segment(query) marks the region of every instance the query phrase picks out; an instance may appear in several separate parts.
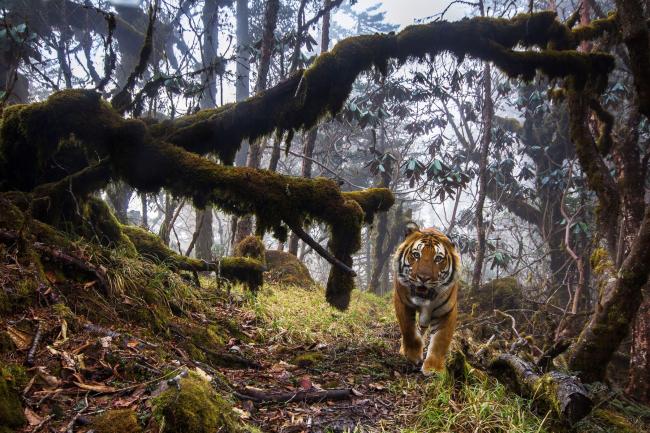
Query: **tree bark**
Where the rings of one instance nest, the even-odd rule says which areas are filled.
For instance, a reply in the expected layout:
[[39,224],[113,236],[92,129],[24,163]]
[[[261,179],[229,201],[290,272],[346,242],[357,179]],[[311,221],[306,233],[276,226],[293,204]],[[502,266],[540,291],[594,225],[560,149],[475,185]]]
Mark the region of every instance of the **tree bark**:
[[645,211],[641,227],[628,255],[618,272],[618,276],[615,282],[605,289],[598,309],[592,316],[588,324],[583,330],[570,355],[569,364],[570,370],[581,372],[580,376],[585,382],[602,381],[605,375],[607,366],[616,350],[629,331],[630,325],[633,321],[643,299],[642,288],[648,280],[650,256],[650,206]]
[[590,413],[593,404],[586,389],[575,377],[555,371],[543,374],[533,365],[514,355],[508,354],[501,354],[489,361],[488,370],[501,381],[517,393],[527,398],[533,399],[537,404],[542,406],[542,411],[552,410],[559,419],[572,425],[580,420]]
[[627,47],[630,58],[630,64],[634,79],[635,86],[638,94],[640,111],[646,118],[650,119],[650,81],[647,77],[650,70],[650,32],[647,25],[647,17],[644,13],[644,7],[641,0],[616,0],[617,12],[621,24],[620,26],[623,36],[624,41]]
[[[307,157],[302,159],[302,166],[301,173],[302,177],[309,178],[311,177],[312,167],[312,159],[318,133],[318,126],[314,126],[308,133],[303,146],[303,154]],[[323,9],[327,11],[323,14],[323,19],[321,35],[321,54],[327,51],[329,47],[330,14],[331,0],[323,0]],[[288,251],[290,253],[297,256],[298,248],[298,238],[295,233],[292,233],[289,240]]]
[[197,209],[195,221],[196,221],[196,227],[200,227],[195,247],[196,251],[196,257],[203,260],[210,261],[213,259],[212,247],[213,245],[213,232],[212,227],[213,215],[211,206],[208,206],[202,210]]
[[[236,101],[241,101],[249,97],[250,93],[249,74],[250,76],[250,50],[249,15],[248,0],[236,0],[236,29],[237,45],[236,68],[236,79],[235,83],[236,97]],[[235,164],[238,166],[245,166],[249,147],[248,141],[244,139],[235,158]]]
[[475,258],[474,270],[472,276],[472,286],[471,290],[475,293],[479,290],[486,247],[486,230],[483,217],[483,210],[486,196],[487,184],[487,163],[490,144],[493,119],[493,105],[491,91],[491,71],[490,64],[486,62],[484,66],[483,77],[483,107],[482,112],[483,134],[481,142],[478,179],[478,197],[476,207],[477,244]]
[[633,328],[631,353],[630,362],[630,372],[628,385],[626,391],[627,394],[646,404],[650,404],[650,382],[648,374],[650,371],[650,288],[646,282],[644,293],[644,299],[637,313]]
[[[208,109],[217,107],[217,93],[215,65],[218,60],[219,31],[218,22],[218,15],[219,11],[218,2],[214,1],[205,1],[202,12],[202,20],[204,28],[202,51],[202,62],[205,69],[202,74],[203,90],[200,105],[201,109]],[[210,261],[213,258],[212,249],[214,237],[212,225],[213,221],[212,206],[207,206],[202,209],[196,209],[195,222],[198,232],[195,245],[196,253],[197,258]]]
[[[255,86],[255,93],[259,93],[266,89],[267,85],[268,76],[275,40],[274,35],[277,24],[277,19],[279,8],[279,0],[267,0],[265,10],[264,27],[262,39],[260,63],[259,64],[257,80]],[[263,150],[261,144],[265,143],[265,138],[254,141],[250,144],[246,162],[247,167],[257,168],[260,167]],[[253,224],[252,217],[247,215],[242,217],[237,224],[237,230],[234,239],[235,245],[253,232]]]

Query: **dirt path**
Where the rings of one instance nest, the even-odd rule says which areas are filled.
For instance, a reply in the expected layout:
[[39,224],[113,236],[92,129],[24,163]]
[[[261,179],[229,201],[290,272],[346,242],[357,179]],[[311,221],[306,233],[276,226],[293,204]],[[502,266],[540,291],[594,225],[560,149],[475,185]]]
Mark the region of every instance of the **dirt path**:
[[[241,344],[232,340],[231,350],[236,353],[241,351],[261,365],[259,369],[220,369],[235,389],[244,390],[247,386],[267,391],[297,392],[312,389],[335,389],[344,388],[352,390],[352,397],[343,401],[324,401],[310,404],[303,402],[275,403],[255,403],[243,400],[237,403],[245,419],[266,432],[296,433],[301,432],[368,432],[383,431],[396,432],[409,425],[409,419],[414,416],[421,402],[424,376],[397,353],[399,332],[395,324],[377,324],[367,331],[376,336],[370,341],[340,338],[336,342],[287,345],[271,342]],[[259,321],[240,313],[240,322],[248,335],[259,341]]]

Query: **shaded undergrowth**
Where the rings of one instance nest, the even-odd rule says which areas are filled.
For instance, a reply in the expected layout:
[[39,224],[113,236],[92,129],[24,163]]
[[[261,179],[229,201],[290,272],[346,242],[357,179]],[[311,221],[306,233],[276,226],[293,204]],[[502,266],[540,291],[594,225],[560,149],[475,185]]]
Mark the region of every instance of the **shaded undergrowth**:
[[[564,431],[543,413],[537,413],[527,400],[516,397],[497,382],[466,365],[464,379],[453,379],[447,374],[426,378],[398,354],[399,335],[390,298],[356,291],[346,313],[323,303],[323,289],[266,284],[255,297],[238,285],[228,292],[211,277],[202,278],[198,288],[190,278],[171,271],[163,264],[75,240],[73,244],[76,256],[105,271],[109,282],[103,288],[90,276],[43,260],[43,273],[19,261],[14,245],[0,244],[0,364],[3,390],[0,405],[20,405],[25,415],[13,420],[12,429],[23,422],[22,432],[50,429],[65,431],[72,421],[73,431],[84,432],[91,426],[97,433],[112,433],[108,426],[134,431],[157,432],[194,431],[271,432],[523,432]],[[634,405],[610,393],[601,398],[594,413],[577,427],[575,432],[643,432],[649,419],[647,408]],[[352,398],[341,402],[252,403],[235,398],[237,392],[250,386],[267,391],[297,392],[301,390],[343,388],[353,390]],[[28,366],[28,354],[38,333],[42,337]],[[171,405],[191,401],[191,405]],[[213,416],[217,409],[224,416]]]

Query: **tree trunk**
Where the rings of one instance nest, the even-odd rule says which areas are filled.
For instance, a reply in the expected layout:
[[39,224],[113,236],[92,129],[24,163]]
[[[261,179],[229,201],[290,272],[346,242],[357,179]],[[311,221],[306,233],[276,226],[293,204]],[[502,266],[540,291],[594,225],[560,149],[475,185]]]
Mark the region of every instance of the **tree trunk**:
[[486,62],[484,66],[483,77],[483,108],[482,112],[483,134],[481,142],[478,181],[478,196],[476,208],[477,247],[475,257],[475,264],[472,279],[472,286],[471,290],[476,294],[479,290],[486,247],[486,230],[483,217],[483,210],[486,196],[487,182],[487,163],[490,144],[493,118],[493,105],[491,91],[491,71],[490,64]]
[[384,272],[387,256],[389,253],[387,250],[386,240],[388,229],[388,219],[386,214],[383,214],[378,217],[375,229],[375,233],[373,245],[373,255],[371,276],[369,286],[369,290],[377,294],[381,294],[382,290],[380,279]]
[[606,368],[616,350],[629,331],[630,326],[643,300],[642,289],[648,280],[650,256],[650,207],[647,207],[640,229],[629,254],[618,272],[617,278],[610,287],[606,287],[600,305],[582,332],[571,353],[569,363],[569,370],[580,371],[580,377],[586,382],[602,381],[605,375]]
[[147,198],[146,194],[142,193],[141,195],[142,213],[142,218],[141,225],[144,229],[148,230],[149,226],[148,221],[148,211]]
[[[205,30],[203,35],[202,56],[203,66],[208,69],[202,74],[203,86],[203,91],[200,103],[201,109],[213,108],[217,106],[217,98],[216,75],[212,66],[218,59],[218,7],[217,2],[205,1],[202,13],[202,20]],[[199,228],[195,246],[196,250],[196,258],[212,261],[213,231],[212,224],[213,220],[212,207],[207,205],[204,209],[196,209],[196,213],[195,224]]]
[[213,258],[212,252],[213,240],[212,220],[213,222],[212,208],[209,206],[202,210],[197,209],[195,221],[196,221],[196,227],[200,227],[196,241],[196,257],[210,262]]
[[644,8],[642,0],[616,0],[617,12],[624,41],[628,49],[630,60],[631,68],[634,78],[635,85],[639,98],[640,111],[650,120],[650,80],[647,79],[647,74],[650,69],[650,32],[646,23],[647,16],[643,14]]
[[[368,288],[374,292],[380,294],[386,293],[390,285],[389,279],[390,261],[393,252],[402,240],[405,226],[412,219],[412,209],[403,210],[401,204],[392,213],[392,222],[389,228],[386,229],[387,235],[384,243],[385,245],[382,252],[379,256],[376,255],[377,251],[375,246],[370,278]],[[379,237],[379,222],[377,228],[377,237]]]
[[106,190],[108,201],[115,212],[115,214],[119,221],[124,224],[129,224],[128,217],[128,206],[134,189],[122,181],[116,181],[109,185]]
[[[249,97],[250,93],[249,74],[250,76],[250,49],[249,18],[248,0],[237,0],[236,5],[236,28],[237,46],[236,69],[236,80],[235,84],[236,96],[236,101],[241,101]],[[248,140],[243,140],[240,148],[236,155],[235,162],[236,166],[245,166],[248,152]]]
[[273,141],[272,153],[270,158],[268,170],[272,172],[276,172],[281,153],[280,145],[281,147],[281,141],[277,136]]
[[[279,0],[267,0],[265,10],[264,27],[262,39],[260,63],[259,64],[257,80],[255,86],[255,93],[258,93],[266,89],[272,54],[275,42],[274,34],[277,24],[277,19],[279,8]],[[262,144],[266,143],[266,139],[261,139],[250,144],[248,154],[246,160],[246,166],[254,168],[260,168],[263,151]],[[252,233],[253,229],[253,223],[252,216],[247,215],[238,220],[236,234],[234,238],[236,244]]]
[[[303,146],[303,155],[306,157],[302,159],[302,166],[301,173],[302,177],[309,178],[311,177],[312,167],[312,158],[318,133],[318,127],[314,126],[308,133]],[[330,11],[329,11],[331,0],[323,0],[323,9],[328,11],[323,16],[323,20],[321,36],[321,54],[327,51],[329,46]],[[298,246],[298,238],[293,232],[289,238],[288,252],[297,256]],[[299,51],[300,42],[298,42],[298,53]]]
[[201,96],[200,105],[201,109],[217,107],[217,92],[215,68],[213,67],[218,58],[218,7],[216,1],[205,1],[202,12],[202,21],[204,29],[202,49],[202,62],[205,69],[202,73],[202,79],[203,91]]
[[164,194],[165,198],[164,209],[165,210],[163,220],[160,227],[158,235],[166,246],[169,246],[171,232],[176,219],[183,205],[176,199],[172,197],[169,193]]
[[631,353],[629,382],[626,391],[627,394],[646,404],[650,404],[650,382],[649,378],[650,370],[650,295],[648,295],[650,288],[647,283],[644,292],[644,299],[637,313],[633,328]]

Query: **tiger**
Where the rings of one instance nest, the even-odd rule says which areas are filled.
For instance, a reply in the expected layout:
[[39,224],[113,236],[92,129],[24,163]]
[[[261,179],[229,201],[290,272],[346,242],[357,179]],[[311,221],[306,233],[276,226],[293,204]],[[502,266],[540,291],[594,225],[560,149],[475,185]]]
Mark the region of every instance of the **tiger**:
[[431,327],[431,338],[421,370],[426,376],[443,369],[446,355],[455,330],[457,318],[457,294],[459,285],[460,257],[452,241],[441,232],[433,228],[420,229],[417,224],[411,222],[406,225],[405,238],[394,253],[394,292],[393,297],[395,310],[401,333],[400,353],[417,365],[422,361],[424,344],[416,322],[416,312],[419,316],[417,323],[422,332]]

